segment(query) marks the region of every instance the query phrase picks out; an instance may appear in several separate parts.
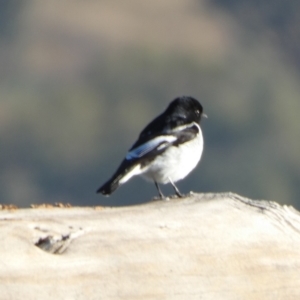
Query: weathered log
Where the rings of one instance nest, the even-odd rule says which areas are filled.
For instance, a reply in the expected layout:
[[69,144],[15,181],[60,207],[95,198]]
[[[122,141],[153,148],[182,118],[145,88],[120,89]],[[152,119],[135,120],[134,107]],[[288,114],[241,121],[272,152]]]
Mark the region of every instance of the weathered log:
[[0,299],[209,299],[300,299],[300,214],[295,209],[272,202],[250,200],[231,193],[224,194],[195,194],[183,199],[172,199],[168,201],[157,201],[135,206],[116,208],[46,208],[7,210],[0,211],[0,232],[2,240],[0,246]]

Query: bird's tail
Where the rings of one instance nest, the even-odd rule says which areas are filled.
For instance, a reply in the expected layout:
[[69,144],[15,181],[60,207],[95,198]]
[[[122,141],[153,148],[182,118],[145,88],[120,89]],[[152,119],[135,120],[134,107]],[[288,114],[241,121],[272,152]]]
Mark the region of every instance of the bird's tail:
[[104,184],[97,190],[97,193],[102,193],[104,195],[109,195],[117,189],[120,184],[119,183],[119,179],[117,178],[112,178],[109,180]]
[[125,159],[121,164],[114,175],[113,175],[111,179],[110,179],[97,190],[97,193],[101,193],[104,195],[109,195],[115,191],[119,186],[123,184],[127,181],[132,177],[141,173],[140,170],[140,165],[138,164],[132,164],[132,162]]

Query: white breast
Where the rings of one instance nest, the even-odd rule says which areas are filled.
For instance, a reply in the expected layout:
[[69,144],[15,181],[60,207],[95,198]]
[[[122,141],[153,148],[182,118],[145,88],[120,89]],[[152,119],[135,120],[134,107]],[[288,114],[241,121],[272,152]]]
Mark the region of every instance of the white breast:
[[147,179],[151,180],[155,180],[156,182],[165,184],[170,182],[170,178],[174,182],[175,182],[184,178],[195,168],[199,161],[201,157],[203,150],[203,138],[201,128],[196,138],[190,141],[185,143],[178,146],[172,146],[167,149],[164,153],[159,156],[153,161],[149,167],[146,167],[142,175]]

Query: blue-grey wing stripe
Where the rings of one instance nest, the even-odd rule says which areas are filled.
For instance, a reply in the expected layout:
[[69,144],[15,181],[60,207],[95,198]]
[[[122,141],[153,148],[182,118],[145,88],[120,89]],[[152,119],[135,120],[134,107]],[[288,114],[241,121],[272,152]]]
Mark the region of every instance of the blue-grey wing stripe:
[[153,150],[158,147],[161,148],[158,150],[161,150],[166,147],[177,139],[175,136],[170,135],[166,135],[164,136],[160,136],[156,137],[149,141],[143,144],[138,147],[133,149],[127,153],[126,158],[128,160],[139,158],[145,155]]

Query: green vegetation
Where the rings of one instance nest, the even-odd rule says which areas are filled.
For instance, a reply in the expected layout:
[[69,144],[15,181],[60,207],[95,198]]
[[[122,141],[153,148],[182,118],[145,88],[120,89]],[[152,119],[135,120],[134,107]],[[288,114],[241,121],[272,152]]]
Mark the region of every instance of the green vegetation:
[[300,208],[300,130],[298,113],[300,109],[299,39],[297,35],[294,15],[300,8],[292,1],[287,1],[279,7],[276,1],[260,7],[255,1],[213,1],[210,5],[197,1],[166,2],[155,1],[149,2],[129,1],[126,5],[116,1],[84,2],[63,1],[40,2],[31,0],[25,3],[9,2],[2,7],[1,15],[7,23],[0,33],[1,82],[0,87],[0,202],[27,206],[31,203],[52,202],[69,202],[75,205],[124,205],[148,200],[156,194],[154,186],[139,179],[134,179],[107,199],[95,194],[96,188],[112,174],[141,129],[177,95],[189,94],[200,100],[209,118],[202,123],[205,140],[205,149],[202,161],[196,170],[179,185],[182,191],[212,192],[231,191],[253,198],[274,200]]

